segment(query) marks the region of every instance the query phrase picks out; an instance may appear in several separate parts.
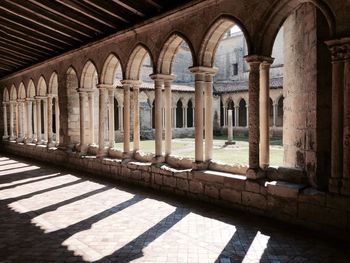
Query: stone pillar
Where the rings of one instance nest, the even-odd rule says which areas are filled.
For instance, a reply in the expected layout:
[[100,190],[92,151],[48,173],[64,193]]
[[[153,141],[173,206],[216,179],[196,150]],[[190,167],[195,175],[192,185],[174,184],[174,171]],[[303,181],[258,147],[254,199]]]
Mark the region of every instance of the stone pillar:
[[226,106],[223,106],[223,114],[224,112],[223,116],[224,120],[223,121],[223,126],[226,127],[227,125],[227,113]]
[[36,97],[37,111],[37,144],[40,144],[42,142],[41,119],[41,99]]
[[260,114],[259,119],[260,135],[259,156],[260,158],[259,163],[261,169],[267,169],[269,166],[270,149],[269,146],[269,90],[270,86],[269,79],[269,72],[270,66],[273,62],[273,58],[269,60],[266,60],[260,64],[260,85],[259,108]]
[[34,117],[34,121],[33,123],[34,127],[33,142],[33,143],[37,143],[38,139],[38,129],[37,131],[38,126],[37,121],[38,123],[37,118],[38,102],[39,101],[35,100],[33,102],[33,114],[32,116]]
[[212,72],[208,70],[207,74],[205,76],[205,161],[209,161],[212,159],[213,147],[213,77],[216,73],[218,69],[212,69],[211,68]]
[[[102,84],[98,84],[97,86],[99,93],[99,125],[98,144],[99,148],[98,153],[97,155],[100,157],[105,155],[106,154],[105,147],[105,132],[107,128],[106,124],[107,104],[108,106],[107,101],[108,91],[109,85]],[[89,107],[91,106],[90,99],[89,97]],[[90,142],[93,143],[93,141]],[[92,106],[93,108],[93,103]]]
[[187,114],[188,108],[186,107],[185,106],[183,110],[184,112],[184,119],[183,117],[184,122],[184,126],[182,127],[187,128]]
[[33,100],[30,98],[25,99],[27,100],[27,137],[26,142],[28,143],[32,142],[33,138],[32,129],[33,131],[32,122],[32,116],[33,104]]
[[155,108],[154,106],[155,114],[154,112],[155,120],[155,158],[156,156],[155,162],[159,162],[163,161],[162,154],[162,129],[163,131],[162,122],[162,86],[164,82],[164,77],[163,79],[161,74],[156,74],[149,76],[154,80],[155,86]]
[[277,127],[277,123],[278,107],[278,102],[274,102],[273,105],[273,127]]
[[9,105],[10,105],[10,140],[14,140],[15,139],[14,134],[14,103],[12,100]]
[[54,146],[53,141],[52,120],[52,107],[53,109],[52,100],[52,96],[50,93],[47,98],[47,128],[48,126],[47,133],[48,139],[47,143],[48,147],[50,147]]
[[114,109],[114,87],[110,87],[108,91],[109,99],[109,112],[108,116],[109,126],[109,146],[110,148],[114,148],[115,144],[115,131],[114,114],[115,114]]
[[22,138],[24,138],[24,143],[28,137],[27,128],[28,124],[27,115],[27,104],[25,99],[24,98],[21,104],[21,108],[22,108],[21,112],[22,117],[21,115],[22,122],[23,121],[21,129],[22,129]]
[[3,139],[8,139],[8,132],[7,117],[7,102],[3,102],[3,117],[4,123],[3,121],[4,127],[4,132]]
[[44,112],[41,114],[44,114],[44,142],[47,143],[48,139],[48,110],[47,101],[47,97],[44,97],[43,100],[43,104]]
[[134,114],[133,125],[133,151],[136,152],[140,150],[140,125],[139,106],[139,89],[140,83],[133,82],[133,110]]
[[341,187],[343,171],[343,126],[343,99],[344,77],[344,52],[343,47],[335,46],[331,47],[332,57],[332,115],[331,154],[331,177],[329,183],[329,191],[335,193],[339,193]]
[[239,105],[235,105],[234,107],[235,121],[234,125],[235,127],[239,127]]
[[177,107],[173,107],[172,111],[173,113],[173,119],[172,117],[173,121],[173,127],[176,128],[177,128],[177,120],[176,116],[177,112]]
[[259,81],[260,77],[259,70],[261,62],[261,58],[258,56],[247,56],[246,59],[250,66],[249,79],[249,112],[248,121],[249,151],[249,168],[247,171],[247,178],[252,179],[256,179],[263,177],[263,173],[259,173],[259,139],[260,135],[259,128]]
[[346,195],[350,195],[350,43],[344,46],[345,51],[344,74],[344,94],[343,99],[344,99],[343,103],[344,107],[343,116],[343,123],[344,127],[343,134],[343,173],[342,188],[341,193]]
[[19,99],[17,100],[16,117],[16,122],[17,142],[22,142],[24,137],[24,128],[23,130],[24,124],[23,111],[24,99]]
[[130,151],[130,84],[126,82],[122,81],[124,93],[124,101],[123,120],[124,134],[123,147],[124,149],[123,150],[125,155],[128,155]]
[[174,78],[173,76],[169,75],[169,79],[165,79],[164,83],[165,101],[165,115],[165,155],[167,156],[171,154],[172,150],[171,146],[172,134],[172,128],[171,119],[172,121],[171,114],[172,97],[171,90],[171,84]]
[[118,109],[119,119],[118,117],[119,121],[119,127],[120,131],[121,131],[125,130],[123,128],[123,106],[118,106],[119,111]]
[[15,102],[15,119],[16,117],[15,127],[16,135],[15,133],[16,141],[19,139],[19,123],[20,125],[19,118],[19,102]]
[[91,144],[89,145],[95,145],[95,124],[94,107],[94,90],[89,90],[88,92],[88,96],[89,120],[90,139],[89,143]]
[[87,150],[86,135],[85,136],[86,128],[86,112],[87,96],[87,92],[82,89],[78,89],[79,96],[80,116],[80,140],[79,151],[83,154],[85,154]]
[[230,108],[228,111],[228,144],[231,144],[233,140],[233,130],[232,115],[232,111]]
[[60,145],[59,144],[59,140],[60,142],[59,138],[60,132],[59,134],[60,128],[60,113],[59,108],[58,97],[56,97],[55,102],[55,117],[56,133],[56,146]]

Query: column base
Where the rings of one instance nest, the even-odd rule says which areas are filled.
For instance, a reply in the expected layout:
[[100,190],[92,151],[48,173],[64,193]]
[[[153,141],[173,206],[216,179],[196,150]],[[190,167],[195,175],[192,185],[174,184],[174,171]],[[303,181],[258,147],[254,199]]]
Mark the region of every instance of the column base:
[[247,169],[246,175],[247,179],[257,180],[258,179],[265,178],[266,176],[266,175],[265,171],[264,171],[259,168],[248,168],[248,171]]
[[123,152],[122,157],[124,159],[132,159],[132,157],[133,153],[131,152]]
[[2,135],[2,140],[7,140],[5,141],[9,140],[9,136],[8,135],[4,135],[3,137]]
[[350,196],[350,179],[344,179],[343,177],[342,181],[341,194],[345,195]]
[[77,147],[77,151],[81,153],[82,154],[86,154],[88,149],[88,146],[85,144],[79,144]]
[[165,161],[165,157],[163,156],[156,156],[152,158],[152,163],[156,164],[157,163],[164,163]]
[[210,161],[205,161],[207,162],[201,161],[196,161],[192,163],[192,169],[195,170],[207,170],[209,166]]
[[96,157],[100,158],[104,158],[104,157],[108,156],[108,149],[110,148],[105,147],[103,148],[98,148],[97,152]]
[[329,184],[328,189],[329,187],[329,192],[334,193],[340,194],[338,193],[340,193],[341,185],[341,178],[330,178],[329,180]]
[[22,137],[20,137],[16,139],[16,142],[19,143],[23,143],[24,142],[24,138]]
[[48,142],[47,145],[48,148],[51,148],[56,147],[56,143],[52,141],[53,142]]

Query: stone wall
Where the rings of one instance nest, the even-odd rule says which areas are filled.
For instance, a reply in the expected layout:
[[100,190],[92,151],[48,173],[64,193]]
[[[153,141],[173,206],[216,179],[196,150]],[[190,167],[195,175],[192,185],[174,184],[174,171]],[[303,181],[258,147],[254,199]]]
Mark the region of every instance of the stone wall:
[[[82,172],[87,172],[96,177],[103,177],[154,189],[154,190],[201,200],[231,209],[247,211],[251,213],[277,219],[285,222],[308,227],[339,238],[343,238],[347,240],[350,233],[350,198],[319,191],[314,188],[306,186],[302,180],[289,183],[279,180],[280,176],[288,177],[296,179],[301,177],[302,171],[281,168],[271,171],[265,180],[247,180],[246,176],[224,172],[209,170],[197,171],[190,169],[174,169],[165,164],[157,164],[109,158],[99,159],[94,156],[87,156],[81,157],[76,154],[64,152],[60,150],[48,149],[43,146],[27,145],[12,143],[1,144],[1,149],[16,155],[33,158],[40,161],[44,160],[49,163],[62,166]],[[238,171],[242,168],[237,167]]]

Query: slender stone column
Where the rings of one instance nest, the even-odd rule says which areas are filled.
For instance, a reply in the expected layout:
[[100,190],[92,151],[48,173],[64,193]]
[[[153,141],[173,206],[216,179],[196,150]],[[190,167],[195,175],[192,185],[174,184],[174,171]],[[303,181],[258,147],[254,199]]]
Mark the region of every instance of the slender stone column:
[[108,113],[109,119],[109,146],[110,148],[114,148],[115,144],[115,131],[114,114],[115,114],[114,109],[114,87],[110,87],[108,91],[109,97],[109,115]]
[[234,126],[237,127],[239,127],[239,105],[235,105],[237,106],[234,106],[235,122]]
[[15,133],[16,141],[19,139],[19,123],[20,125],[19,117],[20,113],[19,115],[19,102],[17,102],[19,101],[15,102],[15,119],[16,117],[15,127],[16,135]]
[[47,98],[47,133],[48,139],[47,143],[48,147],[50,147],[54,146],[53,143],[53,139],[52,122],[52,110],[53,106],[52,101],[52,96],[50,93]]
[[56,133],[56,146],[60,145],[59,144],[60,125],[60,113],[59,108],[58,97],[56,97],[55,102],[55,117]]
[[176,115],[177,111],[177,107],[173,107],[172,111],[173,113],[173,127],[176,128],[177,128],[177,120]]
[[263,173],[259,173],[259,136],[260,138],[259,126],[259,69],[262,61],[260,56],[247,56],[246,59],[250,66],[249,79],[249,111],[248,122],[249,130],[248,128],[249,142],[249,168],[247,171],[247,178],[252,179],[258,179],[259,177],[263,177]]
[[130,84],[126,82],[122,81],[124,93],[124,103],[123,118],[124,134],[123,149],[125,155],[129,154],[130,150]]
[[155,86],[155,114],[154,112],[155,120],[155,150],[156,162],[161,161],[162,161],[162,129],[163,131],[162,122],[162,87],[164,80],[160,74],[156,74],[149,76],[154,80]]
[[343,146],[343,184],[342,188],[341,193],[346,195],[350,195],[350,43],[344,46],[345,52],[344,75],[344,113],[344,117]]
[[87,97],[87,93],[82,89],[78,89],[79,97],[80,117],[80,140],[79,151],[83,154],[85,154],[87,149],[86,136],[85,131],[86,133],[86,111]]
[[14,134],[14,102],[12,101],[10,101],[10,128],[10,140],[14,140],[15,139]]
[[232,115],[232,111],[230,108],[228,111],[228,140],[227,144],[231,144],[233,140],[233,130]]
[[24,126],[23,121],[23,107],[24,99],[17,99],[16,116],[16,124],[17,142],[22,142],[24,137],[24,133],[23,126]]
[[274,102],[273,105],[273,127],[277,127],[277,123],[278,107],[278,102]]
[[165,129],[165,154],[166,156],[170,155],[172,151],[171,144],[172,137],[171,112],[172,97],[171,90],[171,84],[174,78],[174,76],[169,75],[169,79],[166,79],[164,82],[165,102]]
[[133,123],[133,151],[135,152],[139,151],[140,147],[140,125],[139,106],[139,87],[140,83],[133,83],[133,110],[134,114]]
[[[105,155],[105,132],[107,127],[106,126],[106,115],[107,101],[108,91],[109,85],[102,84],[98,84],[97,86],[99,93],[99,127],[98,140],[99,150],[97,155],[101,157]],[[93,103],[91,106],[90,98],[89,96],[89,107],[92,106],[93,108]],[[91,140],[91,143],[93,143],[93,140]],[[90,120],[91,122],[91,117]],[[91,125],[90,128],[91,130]]]
[[331,154],[331,177],[329,183],[329,191],[335,193],[339,193],[341,187],[343,171],[343,126],[343,102],[344,74],[344,52],[343,47],[335,46],[331,47],[332,57],[332,123]]
[[44,113],[43,111],[44,117],[44,142],[47,143],[48,139],[48,112],[47,97],[46,97],[44,98],[43,99],[43,103]]
[[272,63],[273,59],[260,63],[260,99],[259,97],[260,105],[260,116],[259,121],[260,125],[260,140],[259,155],[260,159],[259,161],[261,169],[265,169],[269,167],[270,148],[269,145],[269,87],[270,89],[269,80],[269,70]]
[[213,145],[213,77],[215,73],[216,75],[217,69],[212,69],[216,72],[211,73],[207,73],[205,76],[205,111],[206,109],[205,116],[205,161],[209,161],[212,159]]
[[89,121],[90,139],[89,144],[91,145],[95,145],[95,124],[94,107],[94,90],[89,90],[88,92],[88,96],[89,114]]
[[37,97],[36,96],[37,108],[37,144],[40,144],[42,141],[41,118],[41,99]]
[[223,106],[223,114],[224,112],[223,116],[224,120],[223,121],[223,126],[226,127],[227,125],[227,113],[226,106]]
[[28,143],[32,142],[33,138],[32,129],[33,131],[32,122],[32,116],[33,104],[33,100],[30,98],[25,99],[27,100],[27,137],[26,142]]
[[185,106],[183,110],[184,112],[184,119],[183,117],[184,122],[184,126],[182,127],[187,128],[187,112],[188,108],[186,107]]
[[3,139],[8,139],[8,131],[7,116],[7,102],[3,102],[3,117],[4,123],[3,121],[4,127],[4,132]]
[[37,118],[38,103],[37,100],[34,99],[33,102],[33,113],[32,115],[34,119],[33,123],[34,127],[33,142],[33,143],[37,143],[38,139],[38,132],[37,128],[38,126],[37,121],[38,123]]
[[125,130],[123,128],[123,106],[118,106],[119,122],[119,130],[121,131]]
[[23,138],[25,143],[28,137],[27,128],[28,123],[27,116],[27,103],[25,99],[24,98],[21,104],[21,118],[22,122],[23,122],[21,127],[22,131],[22,140]]

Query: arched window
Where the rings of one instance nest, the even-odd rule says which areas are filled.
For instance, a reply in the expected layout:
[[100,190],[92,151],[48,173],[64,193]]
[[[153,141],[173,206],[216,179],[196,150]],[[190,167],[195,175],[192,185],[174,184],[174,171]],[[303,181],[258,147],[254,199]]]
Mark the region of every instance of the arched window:
[[220,126],[223,127],[224,125],[224,112],[223,103],[221,99],[220,100]]
[[181,101],[182,100],[178,100],[176,107],[176,128],[183,128],[183,105]]
[[283,108],[283,104],[284,98],[283,96],[279,98],[278,102],[277,111],[276,126],[281,127],[283,126],[283,115],[284,113]]
[[119,130],[120,129],[119,124],[119,107],[117,99],[114,98],[114,126],[115,130]]
[[242,127],[246,127],[247,125],[247,112],[246,103],[244,99],[241,99],[239,103],[239,126]]
[[187,127],[193,127],[193,105],[191,100],[189,100],[187,106]]
[[273,126],[274,114],[273,106],[273,102],[271,98],[269,98],[269,126],[271,127]]

